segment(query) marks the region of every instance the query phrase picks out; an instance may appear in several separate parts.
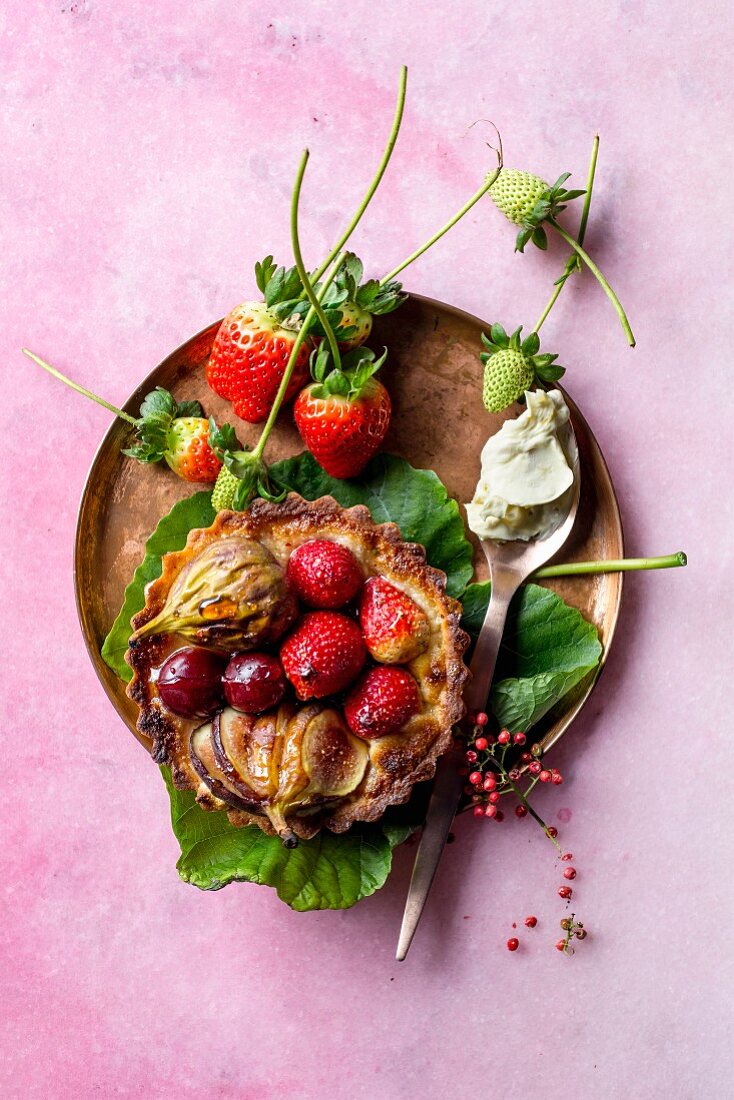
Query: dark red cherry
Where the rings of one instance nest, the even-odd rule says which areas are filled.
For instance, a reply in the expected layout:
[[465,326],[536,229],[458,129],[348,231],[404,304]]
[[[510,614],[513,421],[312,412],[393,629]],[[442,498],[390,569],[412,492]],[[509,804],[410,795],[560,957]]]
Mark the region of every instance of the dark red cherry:
[[232,657],[226,668],[223,679],[224,694],[231,707],[247,713],[259,713],[277,705],[282,699],[285,692],[286,684],[284,673],[279,661],[273,656],[261,653],[248,653]]
[[160,669],[157,684],[158,691],[163,704],[176,715],[187,718],[206,717],[220,709],[222,696],[222,676],[226,659],[210,650],[198,647],[185,647],[170,655]]

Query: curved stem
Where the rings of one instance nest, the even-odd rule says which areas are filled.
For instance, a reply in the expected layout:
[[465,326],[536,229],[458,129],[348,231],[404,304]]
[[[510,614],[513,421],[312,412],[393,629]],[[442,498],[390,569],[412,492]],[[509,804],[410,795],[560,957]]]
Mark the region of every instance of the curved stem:
[[546,223],[552,226],[587,266],[595,276],[614,306],[631,347],[635,347],[635,339],[624,310],[616,294],[596,264],[577,241],[562,228],[554,218],[548,218]]
[[489,190],[499,175],[502,165],[500,164],[487,178],[484,183],[464,205],[437,232],[380,280],[381,287],[394,278],[403,270],[423,254],[455,225]]
[[[319,282],[330,263],[335,261],[326,279],[320,287],[318,298],[320,303],[344,259],[341,250],[358,224],[382,179],[396,142],[403,115],[407,82],[407,67],[401,66],[396,110],[387,144],[375,175],[345,232],[322,264],[310,278],[313,283]],[[258,459],[262,458],[267,441],[282,406],[295,366],[298,354],[305,340],[316,313],[312,304],[304,319],[295,341],[282,379],[273,404],[253,453]]]
[[303,178],[309,157],[309,152],[306,148],[302,155],[297,174],[292,195],[290,220],[291,240],[295,264],[305,292],[314,312],[320,323],[328,342],[335,369],[341,369],[341,358],[335,336],[332,327],[328,321],[310,280],[303,260],[300,244],[298,225],[298,211]]
[[381,181],[390,159],[398,136],[404,110],[407,82],[407,68],[404,64],[400,70],[398,96],[392,127],[384,152],[376,173],[361,203],[343,234],[328,256],[317,270],[311,276],[312,283],[317,284],[329,265],[340,251],[355,229]]
[[[584,238],[589,215],[599,147],[599,136],[595,134],[587,179],[586,190],[577,237],[578,243],[582,245]],[[567,260],[563,273],[555,285],[553,293],[533,331],[537,333],[549,314],[560,294],[567,280],[575,268],[579,267],[579,261],[575,253],[572,253]]]
[[22,352],[44,370],[80,394],[90,399],[135,427],[139,426],[138,421],[128,413],[113,405],[84,387],[65,376],[58,370],[26,348],[21,348]]
[[[298,355],[317,312],[312,305],[306,315],[296,337],[280,384],[270,412],[261,432],[258,442],[253,451],[257,459],[262,458],[268,439],[281,408],[293,373]],[[345,256],[341,253],[337,258],[326,278],[321,285],[319,293],[319,301],[321,301],[336,275]]]
[[613,559],[601,561],[574,562],[543,567],[531,575],[535,578],[544,578],[588,574],[596,574],[682,567],[687,565],[687,555],[682,551],[670,555],[646,558],[635,558]]

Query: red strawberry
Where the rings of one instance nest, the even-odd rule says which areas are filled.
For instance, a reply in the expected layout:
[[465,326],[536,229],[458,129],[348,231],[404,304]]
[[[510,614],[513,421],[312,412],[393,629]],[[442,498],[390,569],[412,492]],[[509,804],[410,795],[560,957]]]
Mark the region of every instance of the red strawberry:
[[368,579],[364,586],[359,607],[360,622],[368,651],[374,659],[386,664],[403,664],[413,659],[427,648],[430,628],[426,614],[407,594],[381,577],[375,576]]
[[306,614],[282,646],[280,652],[281,663],[300,700],[323,697],[343,690],[353,681],[362,668],[366,659],[366,649],[357,623],[343,615],[332,611],[314,611]]
[[208,419],[193,417],[180,417],[173,421],[167,434],[166,449],[163,456],[172,470],[185,480],[192,482],[215,482],[222,467],[222,463],[209,444],[210,425]]
[[336,478],[356,477],[381,446],[390,423],[391,403],[387,390],[377,379],[369,378],[358,391],[343,395],[327,391],[327,383],[315,383],[300,392],[294,407],[296,425],[305,444],[316,460],[329,475]]
[[420,710],[421,702],[416,682],[406,669],[381,666],[368,670],[350,693],[345,704],[345,716],[350,729],[356,735],[366,739],[381,737],[399,731]]
[[[207,381],[216,394],[231,401],[236,415],[253,424],[265,420],[273,404],[297,335],[296,331],[284,327],[264,303],[246,301],[234,308],[223,321],[217,334],[206,370]],[[308,361],[312,343],[307,337],[300,349],[286,395],[286,400],[292,399],[308,380]]]
[[347,547],[326,539],[313,539],[297,547],[290,556],[287,567],[287,575],[296,594],[306,605],[319,608],[339,608],[354,598],[361,587],[364,578],[356,558]]

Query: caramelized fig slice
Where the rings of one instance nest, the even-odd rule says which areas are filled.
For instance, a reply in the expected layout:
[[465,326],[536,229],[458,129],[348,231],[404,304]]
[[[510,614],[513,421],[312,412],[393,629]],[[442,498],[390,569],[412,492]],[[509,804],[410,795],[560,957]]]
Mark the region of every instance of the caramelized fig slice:
[[304,793],[308,798],[334,798],[343,797],[352,792],[362,780],[369,760],[369,752],[364,742],[350,733],[339,713],[331,709],[326,709],[312,719],[305,732],[301,750],[303,768],[310,780],[308,788]]
[[299,794],[308,786],[309,778],[303,767],[301,753],[302,741],[309,722],[322,709],[319,705],[313,704],[296,709],[284,705],[279,708],[277,720],[277,734],[280,743],[277,773],[278,783],[275,795],[264,808],[273,827],[287,847],[295,847],[298,839],[286,822],[285,816],[298,801]]
[[249,798],[229,783],[225,774],[219,767],[214,755],[212,739],[213,724],[210,720],[193,731],[190,738],[189,753],[192,765],[206,786],[214,796],[236,808],[250,812],[259,808],[251,791]]
[[214,753],[217,763],[232,785],[240,790],[250,792],[249,796],[259,801],[275,795],[278,785],[278,751],[279,745],[276,729],[276,715],[272,713],[260,716],[245,714],[227,707],[215,718],[212,735]]
[[177,633],[202,645],[229,651],[251,649],[275,641],[283,634],[295,617],[297,604],[283,570],[271,553],[255,539],[233,535],[208,544],[184,566],[171,586],[163,608],[158,615],[135,632],[132,640],[163,633]]

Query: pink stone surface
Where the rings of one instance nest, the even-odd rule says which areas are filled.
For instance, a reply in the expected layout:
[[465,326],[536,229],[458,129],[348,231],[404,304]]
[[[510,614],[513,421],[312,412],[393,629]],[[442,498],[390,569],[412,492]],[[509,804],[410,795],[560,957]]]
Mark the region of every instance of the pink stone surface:
[[[732,39],[730,5],[651,2],[389,4],[141,0],[28,0],[1,5],[0,295],[5,424],[2,467],[3,740],[0,1094],[7,1097],[106,1096],[419,1100],[457,1095],[516,1098],[723,1098],[731,1089],[731,569],[731,431],[721,412],[730,384],[729,140],[725,132]],[[630,555],[688,550],[690,568],[629,577],[617,639],[598,691],[554,756],[567,783],[542,792],[538,804],[576,856],[575,909],[593,932],[571,960],[553,950],[562,911],[552,850],[531,822],[461,823],[439,873],[434,897],[407,963],[392,961],[413,852],[400,849],[387,887],[349,912],[295,915],[267,888],[243,886],[208,895],[178,881],[165,791],[149,761],[109,706],[85,652],[73,608],[72,553],[75,513],[89,461],[110,419],[32,368],[18,350],[27,344],[116,402],[162,357],[243,297],[255,258],[288,252],[287,204],[298,154],[306,143],[313,153],[304,195],[304,248],[311,262],[322,254],[365,186],[388,128],[399,62],[410,66],[409,102],[394,163],[355,244],[371,269],[382,273],[425,237],[475,189],[489,161],[474,119],[491,117],[503,131],[507,161],[551,177],[570,169],[581,186],[593,134],[602,134],[599,176],[588,243],[629,309],[639,346],[629,351],[607,301],[589,276],[567,288],[543,334],[568,368],[568,386],[598,434],[620,496]],[[487,201],[407,275],[406,285],[484,316],[532,324],[559,270],[563,250],[514,257],[511,231]],[[503,948],[514,920],[520,925],[518,953]],[[532,933],[521,925],[530,911],[540,919]]]

